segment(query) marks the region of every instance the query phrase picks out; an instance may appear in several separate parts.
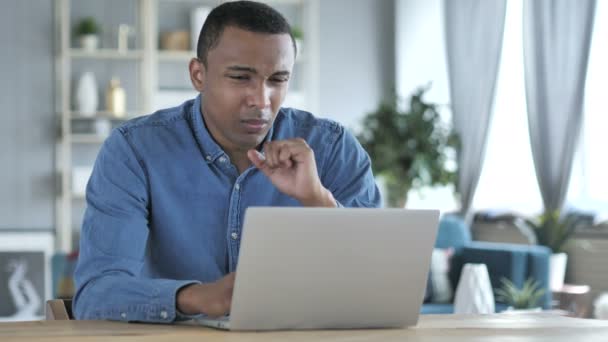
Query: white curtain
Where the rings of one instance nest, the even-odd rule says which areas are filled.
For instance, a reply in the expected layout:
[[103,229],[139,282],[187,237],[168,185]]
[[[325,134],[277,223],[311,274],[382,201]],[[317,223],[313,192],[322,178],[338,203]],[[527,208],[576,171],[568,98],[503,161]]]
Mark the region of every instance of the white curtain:
[[460,195],[461,213],[468,218],[472,201],[479,179],[486,145],[487,135],[493,104],[497,74],[501,52],[506,8],[506,0],[444,0],[444,9],[445,33],[452,113],[455,132],[459,134],[461,141],[461,149],[458,159],[459,175],[457,189]]
[[584,91],[594,14],[596,4],[596,0],[524,0],[524,58],[526,89],[526,96],[531,144],[537,179],[545,208],[549,210],[562,209],[567,191],[575,152],[583,117],[583,107]]

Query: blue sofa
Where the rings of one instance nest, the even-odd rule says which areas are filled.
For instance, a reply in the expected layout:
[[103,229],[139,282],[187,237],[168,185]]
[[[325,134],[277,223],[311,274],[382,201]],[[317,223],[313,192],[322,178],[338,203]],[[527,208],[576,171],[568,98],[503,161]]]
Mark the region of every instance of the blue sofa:
[[[454,253],[450,265],[449,277],[452,287],[455,291],[463,265],[467,263],[483,263],[487,266],[492,287],[495,289],[501,286],[500,279],[504,277],[510,280],[517,286],[521,287],[528,277],[533,277],[546,292],[541,301],[543,309],[551,309],[551,292],[549,286],[549,259],[551,252],[549,248],[542,246],[472,241],[469,227],[458,217],[454,215],[445,215],[440,222],[435,248],[454,248]],[[445,314],[454,312],[453,303],[424,303],[421,309],[421,314]],[[508,306],[504,303],[496,302],[496,312],[505,310]]]

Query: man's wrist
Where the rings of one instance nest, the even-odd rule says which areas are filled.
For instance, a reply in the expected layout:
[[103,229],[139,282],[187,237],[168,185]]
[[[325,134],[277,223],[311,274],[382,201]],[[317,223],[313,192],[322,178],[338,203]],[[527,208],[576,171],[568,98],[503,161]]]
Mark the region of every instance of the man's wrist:
[[201,285],[200,284],[193,284],[187,285],[178,290],[176,297],[176,309],[181,313],[187,315],[194,315],[200,313],[196,306],[196,304],[194,292],[196,287]]
[[334,198],[332,193],[326,188],[321,186],[321,188],[318,192],[318,194],[314,196],[310,199],[301,200],[302,205],[308,207],[324,207],[333,208],[337,207],[337,202]]

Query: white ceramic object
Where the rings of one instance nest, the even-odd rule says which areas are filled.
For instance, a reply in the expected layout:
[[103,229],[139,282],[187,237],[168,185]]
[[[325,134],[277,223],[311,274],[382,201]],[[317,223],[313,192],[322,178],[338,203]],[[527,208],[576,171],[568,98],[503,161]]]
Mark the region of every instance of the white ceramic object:
[[542,312],[542,308],[540,307],[531,308],[527,309],[516,309],[510,306],[504,311],[501,313],[510,314],[516,314],[535,313]]
[[80,43],[80,45],[83,50],[91,52],[97,50],[99,43],[99,38],[97,35],[91,34],[87,34],[79,37]]
[[567,253],[555,253],[550,256],[549,273],[549,281],[550,287],[552,291],[558,291],[562,289],[564,282],[567,264]]
[[97,82],[93,73],[89,71],[82,73],[78,81],[75,96],[75,105],[76,109],[82,116],[91,117],[95,116],[98,106],[98,95]]
[[465,264],[462,270],[460,279],[456,291],[454,302],[454,313],[461,314],[491,314],[495,312],[495,305],[493,292],[487,268],[485,264]]
[[124,24],[120,24],[118,29],[117,46],[118,51],[123,53],[128,51],[129,47],[129,36],[134,35],[135,31],[131,26]]
[[119,118],[124,118],[126,115],[126,94],[124,89],[120,84],[120,80],[117,78],[112,78],[109,86],[106,92],[106,110],[111,113],[114,117]]
[[594,302],[594,317],[598,319],[608,320],[608,293],[602,293]]

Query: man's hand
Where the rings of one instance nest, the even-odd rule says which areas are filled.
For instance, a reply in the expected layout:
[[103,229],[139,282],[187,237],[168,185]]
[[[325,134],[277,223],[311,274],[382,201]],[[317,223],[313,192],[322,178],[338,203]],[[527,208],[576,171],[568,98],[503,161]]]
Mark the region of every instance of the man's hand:
[[226,315],[230,312],[235,277],[235,273],[233,272],[213,283],[201,284],[193,284],[180,289],[176,295],[177,309],[182,313],[188,315],[193,315],[202,313],[212,317],[218,317]]
[[247,155],[252,163],[265,174],[276,187],[280,191],[298,200],[305,206],[330,207],[336,207],[336,202],[330,191],[323,187],[318,176],[316,164],[313,151],[303,139],[298,138],[288,140],[274,141],[264,144],[264,156],[256,150],[249,150]]

